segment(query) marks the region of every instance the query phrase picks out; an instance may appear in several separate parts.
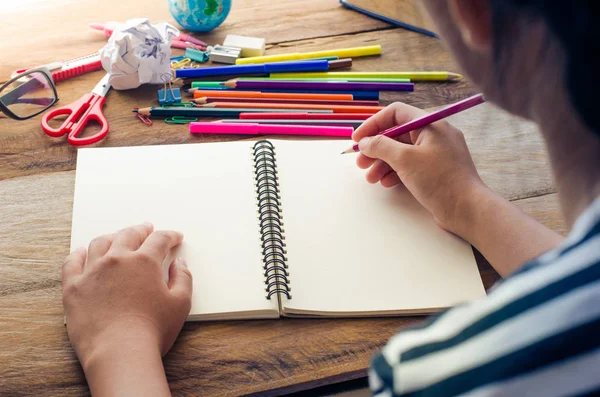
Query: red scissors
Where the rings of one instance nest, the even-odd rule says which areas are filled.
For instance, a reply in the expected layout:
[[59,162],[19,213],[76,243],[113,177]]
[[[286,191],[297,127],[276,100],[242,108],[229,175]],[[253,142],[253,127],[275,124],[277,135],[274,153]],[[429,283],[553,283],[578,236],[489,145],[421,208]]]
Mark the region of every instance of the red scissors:
[[[44,114],[41,123],[43,131],[50,136],[55,137],[59,137],[68,134],[68,142],[73,145],[79,146],[93,144],[103,139],[109,131],[109,125],[107,120],[102,112],[102,108],[106,99],[106,95],[111,87],[109,81],[109,77],[108,73],[96,86],[90,94],[86,94],[77,101],[69,105],[51,110]],[[101,128],[99,132],[92,136],[83,137],[79,137],[89,121],[95,121],[99,123]],[[47,122],[61,115],[69,115],[59,128],[52,128]]]

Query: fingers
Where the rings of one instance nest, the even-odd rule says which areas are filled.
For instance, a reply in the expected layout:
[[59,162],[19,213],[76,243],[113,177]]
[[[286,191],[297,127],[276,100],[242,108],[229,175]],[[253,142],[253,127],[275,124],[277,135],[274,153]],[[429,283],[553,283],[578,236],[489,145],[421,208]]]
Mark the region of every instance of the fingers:
[[134,226],[123,229],[116,233],[111,249],[120,250],[137,250],[152,232],[154,227],[149,223],[146,223]]
[[[390,105],[365,121],[361,126],[354,131],[352,138],[355,141],[360,141],[363,137],[376,135],[389,128],[407,123],[426,114],[425,111],[403,103],[398,102]],[[407,139],[411,137],[407,136],[402,139]]]
[[158,260],[162,263],[172,248],[178,246],[183,240],[183,234],[173,231],[153,231],[145,240],[138,250]]
[[378,182],[391,171],[393,171],[389,165],[381,160],[376,160],[374,164],[371,168],[367,173],[366,178],[369,183],[373,184]]
[[110,234],[108,235],[101,236],[92,240],[88,248],[88,261],[91,263],[102,257],[107,253],[111,246],[114,240],[115,234]]
[[376,159],[368,157],[362,153],[359,152],[357,155],[356,162],[358,167],[362,169],[366,169],[369,168],[375,163]]
[[171,264],[169,268],[169,276],[168,287],[172,295],[181,300],[189,302],[191,305],[191,299],[193,287],[191,271],[190,272],[184,259],[182,258],[176,258]]
[[63,264],[62,269],[62,278],[63,282],[74,276],[80,275],[82,274],[87,255],[87,252],[85,248],[78,248],[67,256]]
[[399,142],[382,135],[378,135],[372,137],[364,138],[359,141],[359,149],[365,156],[382,160],[391,166],[394,170],[398,171],[398,170],[416,148],[414,146]]
[[395,186],[401,183],[401,181],[398,175],[395,171],[391,171],[381,179],[381,185],[387,188],[390,188]]

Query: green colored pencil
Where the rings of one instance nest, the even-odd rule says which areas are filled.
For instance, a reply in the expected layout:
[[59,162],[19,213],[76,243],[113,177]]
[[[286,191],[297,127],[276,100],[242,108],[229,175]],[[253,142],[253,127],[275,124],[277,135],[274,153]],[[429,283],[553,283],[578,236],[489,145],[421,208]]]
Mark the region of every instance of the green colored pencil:
[[198,81],[192,83],[192,88],[216,88],[223,87],[222,83],[224,82],[220,81]]
[[189,117],[223,117],[227,118],[238,117],[240,113],[317,113],[332,114],[332,110],[291,109],[249,108],[207,108],[185,107],[149,107],[136,110],[134,112],[150,117],[172,117],[176,116]]
[[[411,79],[393,78],[317,78],[277,78],[259,77],[255,78],[241,77],[236,80],[245,81],[255,81],[259,80],[264,81],[264,80],[275,81],[290,81],[323,82],[380,82],[403,83],[409,83]],[[193,81],[191,87],[192,88],[222,88],[225,81]]]

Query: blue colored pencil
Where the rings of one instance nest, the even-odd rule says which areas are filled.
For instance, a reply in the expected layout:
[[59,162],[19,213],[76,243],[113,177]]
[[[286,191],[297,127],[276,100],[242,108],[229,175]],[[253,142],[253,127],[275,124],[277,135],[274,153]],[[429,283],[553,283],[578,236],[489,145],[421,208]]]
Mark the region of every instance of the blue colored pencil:
[[312,72],[325,71],[329,70],[329,62],[326,60],[318,60],[314,61],[281,62],[262,64],[236,65],[216,67],[197,68],[185,69],[179,69],[175,70],[175,78],[197,78],[202,77],[239,75],[260,74],[280,73],[291,72]]

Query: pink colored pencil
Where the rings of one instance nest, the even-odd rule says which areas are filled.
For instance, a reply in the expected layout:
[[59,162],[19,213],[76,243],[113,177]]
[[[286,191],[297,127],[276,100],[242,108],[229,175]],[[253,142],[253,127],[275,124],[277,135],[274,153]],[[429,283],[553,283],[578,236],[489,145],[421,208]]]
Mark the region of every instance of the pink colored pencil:
[[[436,112],[429,114],[405,124],[387,129],[379,134],[392,138],[394,138],[407,133],[424,128],[433,123],[476,106],[485,102],[484,94],[478,94],[442,109]],[[344,154],[359,152],[358,144],[355,145],[341,153]]]
[[283,119],[296,120],[300,119],[305,120],[366,120],[374,115],[373,114],[351,113],[262,113],[258,114],[254,113],[239,113],[239,119],[245,119],[249,120],[256,119]]
[[190,133],[195,134],[215,134],[238,135],[284,135],[307,136],[338,137],[342,137],[346,138],[351,137],[354,130],[353,127],[319,126],[289,125],[275,125],[251,123],[245,124],[198,122],[194,122],[190,124]]
[[[184,44],[189,43],[206,50],[207,44],[199,40],[188,34],[180,32],[179,36],[173,39],[171,47],[176,48],[186,49],[192,47],[189,45]],[[117,25],[117,24],[115,22],[103,24],[99,23],[90,23],[88,24],[90,28],[100,31],[104,33],[106,37],[110,37],[113,32],[113,27]]]
[[188,42],[196,45],[200,47],[207,47],[207,44],[204,42],[191,36],[191,35],[180,32],[179,37],[178,35],[179,40],[186,42]]

